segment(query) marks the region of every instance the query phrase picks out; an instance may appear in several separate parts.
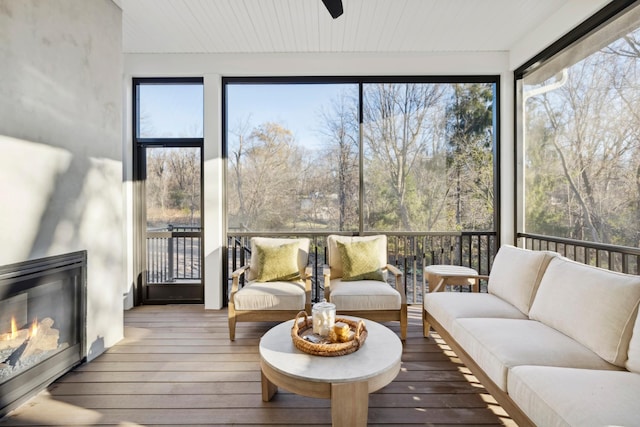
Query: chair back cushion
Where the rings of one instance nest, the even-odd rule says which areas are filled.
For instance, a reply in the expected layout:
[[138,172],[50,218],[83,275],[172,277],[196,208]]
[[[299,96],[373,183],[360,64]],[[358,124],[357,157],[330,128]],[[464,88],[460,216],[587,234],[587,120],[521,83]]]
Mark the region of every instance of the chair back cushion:
[[[343,278],[346,270],[347,276],[347,280],[360,280],[364,279],[379,280],[385,280],[384,274],[379,278],[376,273],[381,273],[387,262],[387,235],[358,236],[351,236],[329,235],[327,239],[328,263],[331,270],[331,279]],[[362,255],[364,250],[370,255],[376,256],[374,260],[366,257],[359,261],[355,258],[349,258],[346,264],[343,261],[343,257],[360,251]],[[338,245],[340,243],[342,247],[342,253]],[[377,265],[376,269],[371,268]]]
[[640,276],[619,273],[579,263],[563,257],[556,257],[550,263],[542,279],[536,296],[530,311],[530,318],[541,322],[561,332],[579,342],[610,363],[623,367],[627,359],[629,344],[640,299]]
[[340,255],[343,272],[342,281],[352,281],[369,280],[384,281],[382,269],[384,266],[380,264],[379,249],[379,238],[378,240],[360,241],[349,243],[337,242],[338,251]]
[[300,279],[300,273],[303,272],[308,262],[308,256],[310,241],[308,238],[291,239],[287,238],[252,237],[251,240],[251,255],[250,268],[247,276],[249,281],[259,281],[263,282],[274,281],[288,281]]
[[527,315],[531,306],[541,279],[550,261],[556,254],[552,252],[528,250],[509,245],[502,245],[497,253],[492,266],[488,283],[488,292],[510,303],[520,310],[523,314]]

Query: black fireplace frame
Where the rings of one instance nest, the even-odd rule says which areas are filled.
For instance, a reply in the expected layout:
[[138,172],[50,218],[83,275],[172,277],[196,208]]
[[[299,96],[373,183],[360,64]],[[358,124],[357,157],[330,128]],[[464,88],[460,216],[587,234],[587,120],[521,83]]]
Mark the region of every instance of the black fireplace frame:
[[48,257],[8,265],[0,266],[0,300],[4,299],[11,295],[21,292],[48,281],[55,280],[72,281],[79,294],[77,300],[77,315],[81,323],[78,327],[78,343],[70,346],[38,364],[16,375],[0,385],[0,418],[48,386],[70,370],[86,361],[86,350],[87,342],[86,337],[87,251],[79,251],[61,255]]

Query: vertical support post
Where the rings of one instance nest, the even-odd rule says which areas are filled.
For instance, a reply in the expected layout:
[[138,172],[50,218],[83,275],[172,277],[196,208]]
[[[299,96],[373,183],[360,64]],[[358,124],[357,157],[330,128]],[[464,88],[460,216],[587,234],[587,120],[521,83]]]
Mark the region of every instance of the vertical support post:
[[[174,270],[174,246],[173,237],[171,234],[168,239],[168,275],[167,280],[172,283],[175,279]],[[173,225],[169,224],[167,227],[168,231],[171,232],[173,231]]]

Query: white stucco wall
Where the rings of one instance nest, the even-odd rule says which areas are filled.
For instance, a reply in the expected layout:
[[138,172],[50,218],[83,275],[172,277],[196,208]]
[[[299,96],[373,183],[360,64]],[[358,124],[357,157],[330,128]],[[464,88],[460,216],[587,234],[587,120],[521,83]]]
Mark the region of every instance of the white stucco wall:
[[[222,308],[222,255],[224,226],[222,222],[223,192],[222,179],[225,163],[222,156],[221,119],[221,76],[323,76],[366,75],[501,75],[501,146],[502,170],[513,171],[513,136],[512,117],[513,81],[508,62],[508,52],[474,53],[442,53],[429,54],[241,54],[221,55],[191,54],[124,54],[124,73],[125,85],[129,85],[132,77],[170,77],[203,76],[205,89],[204,206],[205,306],[208,310]],[[502,174],[501,181],[503,200],[500,208],[503,222],[501,229],[503,242],[513,243],[512,205],[513,180],[510,174]],[[129,130],[132,115],[130,111],[124,115]],[[126,135],[128,147],[132,147],[129,131]],[[130,160],[126,167],[130,171],[132,167]],[[125,96],[132,90],[128,87]]]
[[89,361],[123,337],[123,314],[122,291],[125,278],[124,213],[122,150],[122,21],[120,9],[110,0],[0,0],[0,165],[0,265],[87,249],[88,262],[87,343]]

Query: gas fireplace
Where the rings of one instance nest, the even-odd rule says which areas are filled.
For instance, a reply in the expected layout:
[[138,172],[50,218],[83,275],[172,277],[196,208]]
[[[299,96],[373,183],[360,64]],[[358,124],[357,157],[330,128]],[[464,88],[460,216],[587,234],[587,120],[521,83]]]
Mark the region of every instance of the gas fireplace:
[[0,418],[71,369],[82,361],[86,352],[85,336],[86,252],[82,251],[64,255],[46,258],[0,267]]

